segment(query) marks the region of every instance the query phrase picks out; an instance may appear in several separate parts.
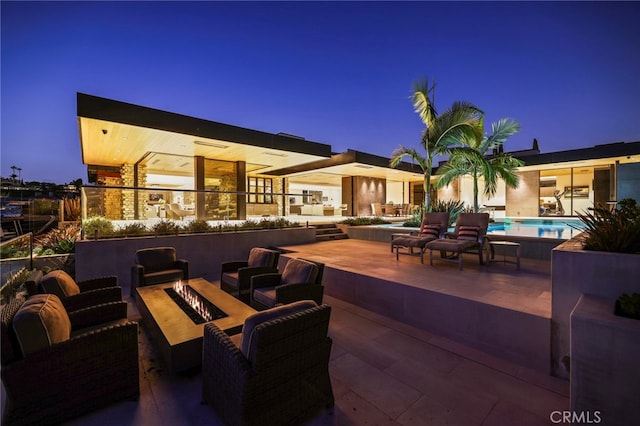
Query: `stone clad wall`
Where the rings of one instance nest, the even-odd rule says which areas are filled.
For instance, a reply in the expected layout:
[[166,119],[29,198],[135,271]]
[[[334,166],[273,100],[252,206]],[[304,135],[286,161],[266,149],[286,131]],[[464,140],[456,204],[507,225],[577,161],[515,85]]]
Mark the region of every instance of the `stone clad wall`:
[[[124,220],[131,220],[135,219],[135,191],[131,189],[122,189],[121,208],[121,218]],[[121,174],[122,186],[127,187],[135,187],[134,170],[134,166],[130,164],[123,164],[121,167]]]

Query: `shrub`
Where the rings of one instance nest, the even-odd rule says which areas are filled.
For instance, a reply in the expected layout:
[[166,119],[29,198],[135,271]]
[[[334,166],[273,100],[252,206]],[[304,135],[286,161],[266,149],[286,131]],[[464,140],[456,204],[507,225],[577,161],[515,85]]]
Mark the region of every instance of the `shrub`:
[[121,227],[115,231],[115,235],[122,236],[137,236],[148,235],[152,233],[146,226],[144,223],[137,222],[133,222]]
[[37,236],[34,240],[34,245],[41,247],[40,255],[73,253],[75,250],[75,243],[80,237],[81,229],[79,225],[72,225],[59,229],[53,229],[45,234]]
[[584,243],[584,250],[590,250],[625,253],[640,253],[640,208],[634,199],[623,199],[618,203],[618,207],[612,211],[603,207],[597,207],[591,208],[583,214],[577,214],[584,225],[585,236]]
[[194,233],[204,233],[211,232],[215,229],[204,220],[192,220],[188,224],[182,228],[185,232]]
[[84,232],[84,236],[88,239],[95,238],[97,232],[97,237],[101,237],[113,235],[114,231],[114,227],[112,222],[104,217],[100,216],[96,216],[89,218],[82,221],[82,228]]
[[154,224],[152,228],[153,232],[157,235],[173,235],[178,234],[181,229],[179,225],[172,221],[166,220],[162,220]]
[[22,286],[32,272],[26,268],[22,268],[10,276],[6,282],[0,289],[0,303],[4,304],[15,298],[18,294],[24,291],[26,294],[26,290],[21,290]]
[[[437,200],[433,200],[431,206],[431,212],[449,212],[449,226],[451,226],[455,221],[459,213],[466,212],[470,212],[471,208],[465,208],[464,201],[449,200],[445,201]],[[424,205],[420,205],[413,213],[411,219],[403,223],[403,226],[408,227],[420,227],[425,210]]]
[[64,220],[67,221],[76,221],[80,220],[81,216],[81,207],[80,198],[76,198],[72,199],[68,198],[63,198]]
[[624,293],[617,299],[616,304],[616,314],[622,316],[628,317],[629,318],[640,319],[640,293],[634,293],[630,295]]
[[380,217],[355,217],[351,218],[347,218],[337,223],[342,224],[354,226],[376,225],[383,224],[390,224],[391,222]]
[[58,214],[59,204],[57,200],[42,198],[38,198],[33,200],[33,214],[38,215],[54,215]]

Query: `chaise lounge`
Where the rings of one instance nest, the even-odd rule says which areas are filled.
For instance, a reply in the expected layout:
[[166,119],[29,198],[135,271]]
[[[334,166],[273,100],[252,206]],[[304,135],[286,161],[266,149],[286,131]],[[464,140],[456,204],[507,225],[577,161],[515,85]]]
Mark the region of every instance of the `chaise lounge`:
[[[426,244],[434,240],[444,238],[446,232],[448,228],[449,216],[448,212],[432,212],[430,213],[425,213],[419,230],[416,235],[410,234],[400,236],[393,239],[391,243],[391,251],[396,251],[396,259],[398,260],[400,254],[405,254],[414,255],[414,249],[419,249],[421,263],[424,263],[424,254]],[[400,253],[400,248],[406,248],[407,252]]]
[[486,235],[489,221],[489,213],[461,213],[457,216],[455,229],[453,233],[447,234],[445,239],[435,240],[427,243],[425,248],[429,250],[429,255],[430,265],[433,266],[433,250],[440,251],[440,260],[445,261],[458,263],[460,271],[463,269],[463,257],[461,253],[472,250],[476,250],[479,257],[479,264],[484,265],[483,256]]

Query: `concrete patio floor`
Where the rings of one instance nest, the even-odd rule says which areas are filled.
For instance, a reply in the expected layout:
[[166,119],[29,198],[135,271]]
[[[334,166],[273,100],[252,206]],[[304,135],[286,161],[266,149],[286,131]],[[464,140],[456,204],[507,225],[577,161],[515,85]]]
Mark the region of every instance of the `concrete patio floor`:
[[[514,265],[497,263],[486,266],[478,265],[477,256],[465,255],[464,271],[458,271],[456,264],[443,263],[421,264],[418,257],[402,256],[397,261],[388,244],[352,239],[285,247],[293,252],[281,256],[281,266],[288,257],[304,257],[326,263],[324,283],[328,290],[324,302],[332,306],[332,312],[329,333],[333,340],[330,370],[336,403],[335,408],[320,413],[307,424],[312,426],[329,425],[534,425],[551,424],[550,413],[569,409],[569,382],[549,376],[545,371],[506,360],[501,351],[483,351],[449,335],[426,330],[423,324],[400,319],[388,309],[409,305],[419,291],[499,311],[531,318],[548,323],[550,316],[550,262],[524,259],[519,272]],[[167,372],[145,330],[139,329],[141,395],[139,401],[125,401],[68,423],[73,425],[222,425],[212,408],[201,404],[201,371],[171,375]],[[352,293],[341,293],[343,287],[355,286],[354,296],[358,287],[381,284],[402,288],[403,296],[398,305],[379,304],[378,292],[369,300],[357,300],[359,306],[349,301]],[[129,319],[139,319],[139,313],[129,297]],[[129,295],[128,283],[123,283],[123,294]],[[492,322],[491,318],[480,318],[479,322]],[[528,334],[527,329],[519,329],[520,334]]]
[[[309,426],[336,425],[550,425],[549,414],[569,409],[568,382],[510,363],[442,337],[434,335],[331,297],[326,297],[325,302],[332,306],[330,333],[333,343],[330,371],[336,403],[334,408],[320,413],[309,422]],[[68,425],[222,425],[213,409],[201,403],[201,371],[170,375],[165,369],[145,331],[141,329],[139,333],[141,392],[139,401],[126,401],[72,421]],[[136,318],[138,310],[132,309],[131,318]]]

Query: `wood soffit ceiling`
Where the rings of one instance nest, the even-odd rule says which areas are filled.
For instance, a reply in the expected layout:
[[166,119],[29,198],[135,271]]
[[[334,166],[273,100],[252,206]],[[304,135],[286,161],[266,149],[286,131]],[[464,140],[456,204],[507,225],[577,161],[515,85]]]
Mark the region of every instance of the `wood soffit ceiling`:
[[[83,163],[89,165],[116,166],[141,162],[148,165],[148,173],[175,175],[188,175],[193,173],[193,156],[202,156],[206,158],[227,161],[246,161],[247,172],[266,174],[273,170],[288,168],[326,159],[320,156],[248,145],[226,141],[197,137],[191,135],[78,116],[80,131]],[[397,181],[413,181],[422,179],[422,174],[357,163],[349,163],[324,168],[318,170],[289,174],[291,181],[320,184],[340,185],[342,176],[360,176],[382,178]]]

